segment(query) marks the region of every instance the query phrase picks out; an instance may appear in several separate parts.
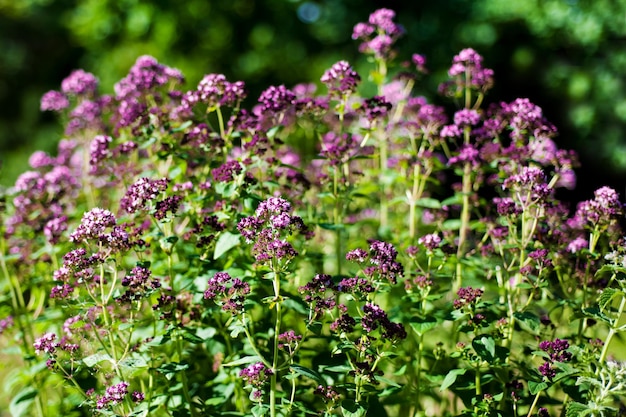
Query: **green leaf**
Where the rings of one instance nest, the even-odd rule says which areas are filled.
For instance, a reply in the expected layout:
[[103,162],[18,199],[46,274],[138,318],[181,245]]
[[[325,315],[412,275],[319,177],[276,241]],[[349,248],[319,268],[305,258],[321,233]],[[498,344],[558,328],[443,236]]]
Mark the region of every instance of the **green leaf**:
[[323,229],[328,230],[334,231],[335,230],[341,230],[345,229],[345,226],[343,224],[323,223],[318,223],[318,226]]
[[322,385],[326,385],[325,381],[319,373],[315,371],[300,365],[295,364],[291,365],[291,369],[300,375],[312,379],[318,383],[316,384]]
[[589,410],[588,406],[574,401],[572,401],[567,404],[566,410],[565,417],[578,417],[586,414],[585,411]]
[[211,406],[216,406],[221,404],[225,402],[225,398],[221,397],[213,397],[204,401],[204,405]]
[[456,230],[460,229],[461,225],[461,220],[457,219],[450,219],[443,222],[441,228],[443,230]]
[[200,344],[204,342],[204,339],[200,338],[196,334],[191,332],[191,331],[186,329],[182,334],[184,340],[188,341],[194,344]]
[[361,405],[350,399],[346,399],[341,402],[342,413],[344,417],[360,417],[364,416],[367,410]]
[[287,308],[295,311],[300,314],[305,316],[308,315],[309,311],[307,305],[302,301],[299,299],[287,298],[282,301],[283,306]]
[[230,367],[237,366],[261,361],[260,357],[256,355],[252,355],[254,356],[246,356],[244,357],[231,362],[225,363],[221,366]]
[[522,328],[532,334],[538,335],[540,330],[540,319],[534,314],[529,312],[525,312],[521,313],[519,312],[514,313],[514,317]]
[[478,339],[478,335],[472,342],[472,346],[481,359],[488,362],[493,362],[495,358],[495,341],[493,337],[489,336],[483,336]]
[[217,259],[221,257],[225,253],[234,247],[240,244],[240,234],[235,234],[228,232],[222,232],[216,242],[215,247],[213,259]]
[[616,289],[610,288],[605,288],[602,292],[599,297],[599,303],[598,303],[601,309],[605,309],[608,304],[610,304],[610,303],[615,296],[618,291]]
[[447,375],[445,377],[440,387],[440,392],[444,391],[445,390],[449,387],[454,384],[458,376],[464,375],[467,371],[467,369],[454,369],[450,371],[449,371]]
[[529,391],[531,395],[535,395],[539,392],[544,390],[548,388],[549,384],[547,382],[543,381],[540,382],[532,381],[533,380],[529,381],[528,382]]
[[29,410],[31,405],[38,394],[37,390],[31,387],[25,387],[19,392],[14,396],[9,405],[9,409],[10,413],[13,417],[30,416],[32,415]]
[[175,375],[175,374],[185,370],[189,368],[189,364],[185,363],[170,362],[162,365],[156,370],[162,374],[167,378],[165,379],[171,380]]
[[410,325],[418,336],[422,336],[431,329],[435,328],[437,324],[437,320],[433,317],[429,317],[423,318],[416,317],[411,320]]
[[609,326],[613,326],[613,319],[606,315],[607,314],[602,313],[598,307],[591,307],[589,308],[583,308],[582,311],[585,315],[593,317],[608,324]]
[[434,209],[440,209],[441,207],[441,203],[437,200],[433,198],[422,198],[416,201],[416,206],[425,208]]
[[83,357],[83,362],[84,362],[86,366],[90,368],[103,361],[109,361],[113,363],[113,361],[109,354],[103,353],[97,353],[84,358]]

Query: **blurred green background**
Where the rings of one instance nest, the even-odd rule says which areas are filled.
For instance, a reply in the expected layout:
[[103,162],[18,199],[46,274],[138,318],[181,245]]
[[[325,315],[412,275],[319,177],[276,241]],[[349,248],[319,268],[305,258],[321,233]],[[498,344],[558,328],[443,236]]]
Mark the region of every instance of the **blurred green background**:
[[11,185],[18,174],[27,169],[27,157],[36,149],[53,151],[62,134],[62,127],[51,114],[39,113],[39,99],[47,90],[59,88],[61,80],[73,70],[80,67],[99,76],[102,92],[110,93],[115,82],[124,76],[139,55],[149,54],[168,65],[182,69],[191,89],[205,73],[222,72],[231,80],[245,80],[253,102],[268,85],[317,81],[325,69],[340,59],[348,60],[366,77],[368,64],[357,52],[357,43],[350,38],[353,25],[366,19],[376,8],[387,7],[397,11],[397,21],[404,25],[408,33],[400,42],[401,57],[409,58],[412,52],[426,55],[431,73],[417,89],[436,102],[436,85],[443,80],[453,55],[463,48],[471,46],[485,57],[485,65],[495,70],[496,86],[487,101],[509,101],[524,96],[542,107],[547,117],[560,129],[559,146],[579,151],[583,169],[578,169],[580,199],[586,199],[601,185],[611,185],[624,195],[626,191],[623,179],[626,168],[626,95],[624,74],[626,66],[626,0],[441,0],[435,1],[301,0],[0,0],[0,185]]

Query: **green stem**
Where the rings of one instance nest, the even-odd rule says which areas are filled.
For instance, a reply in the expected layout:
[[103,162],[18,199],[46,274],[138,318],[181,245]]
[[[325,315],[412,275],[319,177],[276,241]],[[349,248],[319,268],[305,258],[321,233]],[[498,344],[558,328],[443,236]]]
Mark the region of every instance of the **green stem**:
[[[608,354],[608,349],[611,341],[613,337],[617,332],[618,323],[626,307],[626,296],[622,295],[622,299],[614,322],[612,324],[604,344],[599,360],[600,364],[601,364],[605,361]],[[596,373],[601,369],[598,366]]]
[[281,308],[282,306],[280,294],[280,276],[277,270],[273,267],[274,271],[273,284],[275,297],[276,319],[274,333],[273,347],[272,372],[270,379],[270,417],[276,417],[276,399],[277,381],[279,352],[278,345],[278,340],[282,323],[282,312]]
[[527,417],[530,417],[534,409],[537,404],[539,398],[542,391],[540,390],[535,396],[534,400],[531,406],[527,415]]
[[469,228],[470,214],[470,195],[472,183],[471,182],[471,177],[472,171],[470,162],[466,162],[464,166],[462,185],[462,209],[460,219],[459,239],[457,251],[456,285],[456,290],[462,287],[462,268],[461,261],[465,253],[465,245],[467,238]]

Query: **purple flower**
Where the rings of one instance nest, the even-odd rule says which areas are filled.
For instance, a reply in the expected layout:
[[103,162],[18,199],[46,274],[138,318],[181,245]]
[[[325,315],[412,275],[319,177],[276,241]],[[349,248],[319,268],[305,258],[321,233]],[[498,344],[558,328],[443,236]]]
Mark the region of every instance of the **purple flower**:
[[339,61],[324,73],[320,80],[327,86],[331,95],[335,95],[340,97],[346,95],[356,92],[356,88],[362,78],[353,69],[347,61]]
[[369,121],[371,123],[378,119],[385,117],[392,107],[392,104],[387,101],[384,97],[380,96],[376,96],[364,100],[360,109],[364,113],[366,117]]
[[360,22],[355,25],[353,29],[352,38],[354,40],[360,39],[364,39],[368,37],[374,33],[376,29],[374,26],[367,23]]
[[144,297],[151,292],[151,291],[161,287],[161,283],[157,280],[152,278],[152,272],[148,269],[140,266],[136,266],[126,275],[122,279],[122,286],[126,287],[126,292],[116,300],[120,302],[128,302],[138,300]]
[[29,157],[29,164],[31,167],[36,169],[45,167],[50,166],[55,164],[55,158],[53,158],[45,152],[41,151],[36,151]]
[[344,313],[330,325],[330,329],[335,332],[342,333],[351,333],[355,328],[356,324],[356,320],[348,314]]
[[270,86],[267,90],[263,91],[258,100],[261,105],[261,111],[265,113],[266,112],[277,113],[275,114],[283,113],[291,107],[294,103],[296,98],[295,94],[283,85],[277,86]]
[[162,65],[155,58],[145,55],[138,58],[126,77],[115,84],[114,88],[117,98],[121,100],[131,96],[136,96],[147,91],[166,84],[170,82],[182,82],[183,78],[182,74],[178,70]]
[[427,69],[425,67],[426,63],[426,59],[423,55],[419,54],[413,54],[411,59],[412,63],[415,65],[417,71],[421,73],[427,73]]
[[361,325],[365,331],[370,332],[380,327],[382,336],[385,340],[401,340],[406,338],[407,334],[404,328],[401,324],[391,322],[388,317],[386,312],[376,305],[375,304],[367,303],[363,308],[364,315],[361,320]]
[[326,312],[334,308],[336,304],[335,297],[335,291],[337,287],[331,277],[331,276],[324,274],[316,274],[312,280],[305,285],[298,288],[298,290],[303,296],[305,302],[309,304],[309,308],[313,310],[316,317],[322,316]]
[[302,338],[302,336],[297,334],[292,330],[279,334],[278,339],[279,344],[278,345],[278,349],[284,349],[286,348],[291,351],[295,348],[298,343]]
[[460,288],[457,292],[457,299],[455,299],[453,304],[455,309],[460,309],[466,306],[476,304],[483,293],[483,289],[475,289],[469,286]]
[[257,362],[252,364],[240,371],[239,375],[246,383],[251,385],[257,388],[261,388],[265,384],[269,377],[269,376],[273,374],[272,370],[268,368],[261,362]]
[[45,225],[43,231],[45,236],[49,243],[54,244],[58,243],[60,237],[63,232],[67,230],[67,216],[59,216],[61,217],[56,217],[48,221]]
[[142,392],[138,391],[134,391],[131,395],[132,400],[136,403],[141,402],[145,400],[145,394]]
[[471,144],[463,145],[459,151],[458,155],[451,157],[448,161],[449,166],[466,163],[470,163],[474,167],[478,167],[480,164],[480,154],[478,150]]
[[6,330],[14,326],[14,321],[12,316],[8,316],[0,320],[0,335],[2,335]]
[[204,293],[204,299],[211,300],[222,306],[222,310],[235,314],[241,314],[244,310],[244,304],[247,296],[250,292],[250,285],[238,278],[232,278],[227,272],[218,272],[213,277],[208,280],[207,287]]
[[130,186],[120,202],[120,207],[128,213],[134,213],[137,211],[146,209],[148,202],[155,200],[159,194],[167,189],[168,179],[164,178],[157,180],[151,180],[145,177],[138,180]]
[[619,195],[614,189],[605,186],[595,191],[593,200],[589,200],[579,203],[574,217],[580,219],[585,224],[593,226],[605,227],[623,214],[623,204],[620,202]]
[[112,406],[116,405],[122,402],[128,393],[128,389],[129,385],[127,382],[121,382],[106,388],[105,394],[99,397],[96,402],[96,408],[101,409]]
[[475,110],[467,109],[463,109],[458,111],[454,115],[454,122],[456,126],[462,127],[467,126],[471,126],[475,125],[479,123],[481,117],[479,113]]
[[579,236],[575,238],[569,243],[567,247],[567,251],[574,254],[575,253],[580,252],[580,251],[589,247],[589,243],[587,239],[584,238]]
[[62,81],[61,88],[62,92],[69,95],[81,96],[82,95],[90,95],[95,94],[98,86],[98,79],[92,74],[79,69],[74,71],[66,78]]
[[550,417],[550,415],[547,409],[548,408],[542,407],[540,408],[539,408],[537,413],[537,417]]
[[318,385],[314,391],[315,395],[321,396],[324,401],[325,402],[335,403],[340,400],[340,396],[337,392],[332,386],[328,386]]
[[466,76],[471,88],[484,92],[493,87],[493,70],[482,67],[483,58],[474,49],[469,48],[461,50],[453,59],[453,62],[447,74],[452,78],[452,81],[445,83],[440,86],[440,90],[444,93],[450,95],[454,95],[458,92],[466,88]]
[[239,162],[235,160],[231,160],[226,162],[219,167],[211,170],[211,173],[216,182],[229,182],[234,180],[236,176],[240,174],[244,170]]
[[115,216],[109,210],[98,208],[94,208],[83,215],[80,226],[70,235],[70,240],[74,242],[85,239],[95,239],[101,237],[104,233],[104,229],[115,226],[116,222]]
[[82,100],[70,113],[70,121],[66,130],[66,134],[71,134],[80,129],[85,129],[90,128],[97,129],[101,123],[100,118],[102,111],[101,105],[97,102],[89,100]]
[[70,104],[68,98],[62,93],[57,91],[51,90],[44,94],[41,99],[40,107],[41,111],[53,111],[58,112],[65,109],[69,107]]
[[55,353],[56,349],[59,345],[56,341],[57,336],[53,333],[47,333],[35,341],[33,345],[35,349],[35,353],[39,354],[39,353],[43,352],[47,353],[51,355]]
[[431,234],[425,235],[421,237],[418,239],[418,243],[426,247],[427,249],[428,250],[433,251],[440,246],[441,242],[441,238],[437,233],[433,233]]
[[116,225],[116,218],[111,212],[105,209],[98,208],[94,208],[83,215],[81,223],[74,232],[70,234],[70,242],[77,242],[85,240],[97,240],[104,236],[105,232],[105,229],[110,228]]
[[399,37],[404,34],[404,28],[393,21],[396,13],[392,10],[383,8],[373,12],[369,17],[368,23],[359,23],[354,26],[352,38],[356,40],[361,40],[362,42],[359,46],[359,51],[365,53],[373,54],[378,58],[389,58],[392,54],[392,46]]
[[539,343],[539,348],[550,356],[544,359],[544,363],[539,366],[538,370],[544,377],[551,381],[556,375],[556,370],[552,364],[556,362],[569,362],[572,358],[572,354],[566,350],[569,348],[569,341],[557,338],[553,341],[545,340]]

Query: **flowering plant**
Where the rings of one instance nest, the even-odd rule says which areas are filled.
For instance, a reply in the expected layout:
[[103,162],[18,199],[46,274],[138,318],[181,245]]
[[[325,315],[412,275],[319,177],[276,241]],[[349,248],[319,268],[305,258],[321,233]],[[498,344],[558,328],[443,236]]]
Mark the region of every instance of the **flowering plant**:
[[195,89],[183,90],[183,74],[147,56],[140,57],[112,95],[99,95],[96,77],[79,69],[41,99],[41,109],[58,112],[67,127],[56,156],[37,151],[30,159],[30,167],[5,194],[1,212],[0,261],[4,297],[0,301],[0,331],[6,353],[22,364],[3,375],[11,415],[200,416],[311,416],[479,416],[616,415],[624,405],[626,364],[615,354],[626,305],[626,248],[619,224],[624,208],[615,190],[603,187],[572,211],[557,199],[557,189],[575,187],[576,154],[555,146],[556,129],[528,99],[483,105],[495,76],[475,50],[465,49],[457,55],[439,92],[459,106],[452,115],[412,91],[426,71],[426,58],[416,54],[398,65],[395,44],[404,32],[390,9],[380,9],[354,28],[353,37],[374,64],[369,78],[378,90],[373,98],[359,95],[362,78],[347,61],[339,61],[320,77],[327,93],[316,95],[314,85],[270,86],[248,110],[244,83],[215,73],[205,76]]

